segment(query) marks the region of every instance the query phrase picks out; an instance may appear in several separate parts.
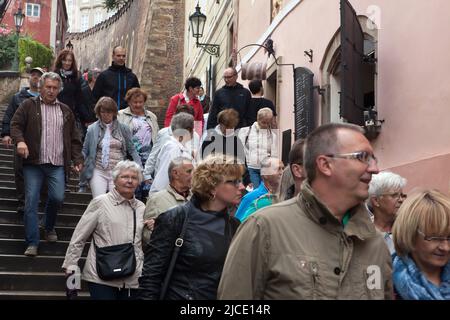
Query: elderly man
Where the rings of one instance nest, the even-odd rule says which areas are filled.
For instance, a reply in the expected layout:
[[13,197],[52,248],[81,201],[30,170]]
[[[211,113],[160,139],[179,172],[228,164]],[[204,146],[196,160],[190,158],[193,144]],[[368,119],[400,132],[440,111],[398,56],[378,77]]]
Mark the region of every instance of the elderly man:
[[252,123],[246,123],[247,112],[249,109],[251,102],[251,95],[250,91],[237,82],[238,74],[235,68],[228,68],[224,70],[223,77],[225,84],[223,87],[216,91],[212,105],[209,114],[207,124],[207,129],[212,129],[216,127],[218,123],[217,120],[217,116],[220,111],[230,108],[235,109],[239,114],[239,121],[236,130],[251,124]]
[[[25,99],[39,96],[39,80],[44,72],[42,68],[37,67],[30,70],[29,87],[22,89],[13,96],[4,115],[2,123],[2,130],[1,135],[3,144],[8,147],[12,145],[13,142],[11,137],[10,128],[11,121],[16,111]],[[18,203],[18,207],[17,209],[18,213],[23,213],[25,200],[23,172],[22,167],[22,159],[14,149],[14,167],[15,181]]]
[[[257,207],[256,200],[261,200],[264,202],[264,206],[270,205],[278,193],[280,181],[284,166],[282,161],[279,159],[274,157],[272,158],[266,158],[261,161],[261,172],[262,182],[258,188],[247,194],[243,197],[236,213],[234,216],[242,222],[246,220],[250,214],[254,212]],[[260,202],[259,206],[261,206]]]
[[148,243],[153,228],[154,220],[162,213],[174,207],[185,203],[190,199],[191,195],[190,191],[193,171],[194,168],[191,159],[181,157],[177,157],[170,162],[168,170],[169,180],[169,184],[166,189],[160,191],[152,194],[148,198],[144,215],[144,221],[147,227],[143,231],[144,244]]
[[171,125],[172,135],[162,147],[155,166],[155,177],[150,189],[150,193],[154,193],[165,189],[169,185],[168,166],[172,160],[178,157],[185,157],[192,160],[194,158],[191,150],[187,146],[188,143],[192,138],[194,130],[194,117],[191,115],[183,112],[178,114],[177,114],[172,118]]
[[113,48],[112,57],[112,65],[98,76],[92,92],[96,102],[103,96],[106,96],[110,97],[116,101],[119,110],[127,108],[128,105],[125,99],[126,94],[129,89],[140,86],[137,76],[130,69],[125,66],[126,58],[126,49],[121,46],[117,46]]
[[238,135],[243,143],[245,151],[248,170],[250,176],[250,180],[254,189],[259,187],[261,180],[261,161],[267,157],[278,157],[278,142],[275,130],[272,130],[273,113],[270,108],[261,108],[257,114],[257,121],[249,127],[243,128],[239,131]]
[[393,297],[391,274],[392,268],[390,255],[381,235],[377,233],[373,224],[367,214],[364,201],[368,196],[369,183],[373,174],[378,173],[377,162],[370,144],[360,127],[348,124],[335,124],[331,123],[318,128],[307,137],[304,161],[308,179],[302,185],[302,190],[296,198],[265,208],[250,216],[240,228],[233,241],[229,250],[224,267],[218,294],[219,299],[389,299]]
[[11,124],[11,135],[17,146],[17,154],[23,158],[23,168],[25,187],[25,204],[24,215],[25,235],[27,246],[25,255],[36,257],[39,243],[38,208],[39,195],[43,180],[47,179],[48,189],[48,199],[45,211],[45,237],[48,242],[57,242],[57,235],[54,229],[58,207],[64,202],[65,173],[69,171],[72,160],[76,171],[81,171],[83,160],[81,152],[81,142],[76,128],[74,115],[69,107],[56,100],[62,84],[61,76],[52,72],[42,74],[40,81],[40,96],[24,101],[14,115]]

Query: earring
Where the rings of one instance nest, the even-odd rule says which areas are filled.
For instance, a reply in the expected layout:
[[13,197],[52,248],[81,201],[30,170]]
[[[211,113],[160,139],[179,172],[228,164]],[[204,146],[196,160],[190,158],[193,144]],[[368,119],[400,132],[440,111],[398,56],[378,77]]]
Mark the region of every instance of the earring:
[[213,201],[215,200],[216,196],[215,192],[214,194],[213,192],[212,197],[210,200]]

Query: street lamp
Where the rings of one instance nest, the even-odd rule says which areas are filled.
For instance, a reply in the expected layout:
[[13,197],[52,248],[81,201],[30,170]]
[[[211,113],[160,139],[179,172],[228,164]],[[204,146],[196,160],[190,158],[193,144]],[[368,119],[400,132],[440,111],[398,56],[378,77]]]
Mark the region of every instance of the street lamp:
[[71,51],[73,50],[73,46],[70,40],[69,41],[66,45],[66,50],[67,48],[70,52]]
[[14,15],[14,21],[16,29],[16,37],[17,37],[15,54],[13,64],[13,70],[15,71],[19,71],[18,56],[18,45],[20,30],[23,24],[25,16],[22,11],[22,8],[19,7],[17,12]]
[[193,37],[196,38],[196,46],[202,48],[209,54],[219,57],[220,47],[219,45],[204,43],[199,43],[198,39],[203,37],[203,35],[206,19],[206,15],[201,13],[199,4],[197,2],[196,10],[193,14],[189,16],[189,20],[191,25],[192,33]]

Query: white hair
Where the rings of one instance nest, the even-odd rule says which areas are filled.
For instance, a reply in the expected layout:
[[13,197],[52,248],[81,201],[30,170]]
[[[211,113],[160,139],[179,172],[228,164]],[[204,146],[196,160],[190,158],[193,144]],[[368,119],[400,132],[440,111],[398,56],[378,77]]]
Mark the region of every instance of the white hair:
[[142,170],[140,165],[133,161],[127,160],[123,160],[117,163],[117,164],[112,171],[112,175],[113,181],[117,181],[116,180],[121,172],[127,170],[131,170],[135,171],[138,175],[138,179],[139,183],[140,184],[143,180]]
[[402,189],[407,184],[407,180],[399,175],[388,171],[384,171],[377,174],[372,175],[372,179],[369,185],[369,197],[377,197],[390,190]]
[[265,118],[273,117],[273,112],[270,108],[266,107],[261,109],[257,112],[257,120],[259,120]]

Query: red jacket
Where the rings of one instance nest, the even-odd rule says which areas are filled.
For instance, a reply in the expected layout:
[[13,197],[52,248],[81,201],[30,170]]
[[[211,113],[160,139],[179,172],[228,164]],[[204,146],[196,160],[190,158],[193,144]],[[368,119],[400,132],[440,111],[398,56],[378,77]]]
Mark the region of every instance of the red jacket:
[[178,105],[187,104],[194,108],[194,112],[195,130],[201,137],[203,128],[204,121],[203,114],[203,109],[200,100],[196,97],[192,99],[187,102],[182,92],[171,97],[169,105],[166,114],[164,124],[165,127],[171,126],[170,125],[171,120],[176,111]]

